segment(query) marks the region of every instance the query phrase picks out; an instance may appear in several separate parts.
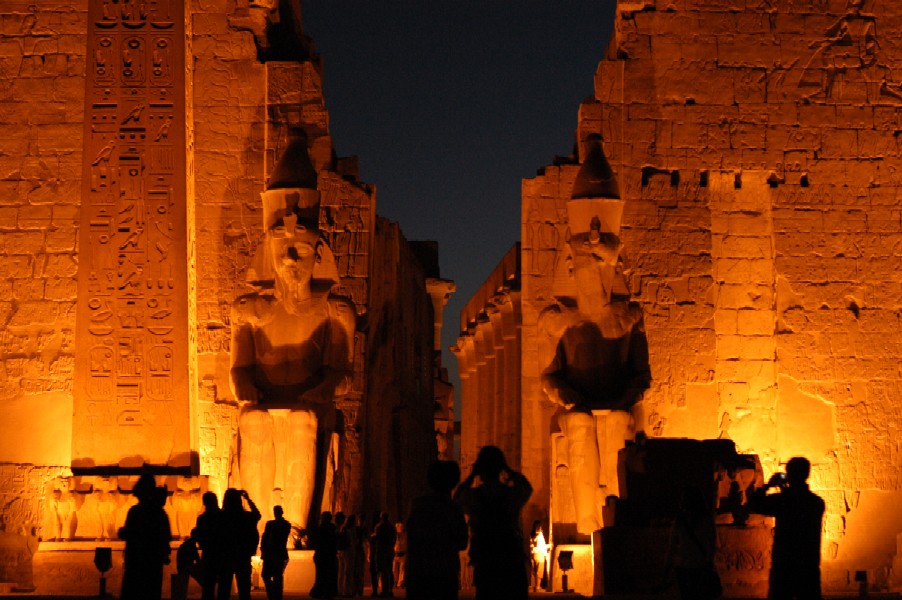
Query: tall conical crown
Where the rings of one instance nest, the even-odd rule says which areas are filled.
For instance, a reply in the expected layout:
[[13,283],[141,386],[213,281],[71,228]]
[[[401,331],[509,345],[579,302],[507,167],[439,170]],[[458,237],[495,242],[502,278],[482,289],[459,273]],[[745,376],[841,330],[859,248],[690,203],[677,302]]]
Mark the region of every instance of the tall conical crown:
[[585,156],[576,178],[571,196],[572,199],[620,199],[619,190],[615,175],[603,151],[600,136],[592,133],[585,142]]
[[317,179],[317,174],[311,162],[308,151],[306,134],[300,129],[292,129],[288,144],[270,176],[266,190],[291,188],[316,189]]

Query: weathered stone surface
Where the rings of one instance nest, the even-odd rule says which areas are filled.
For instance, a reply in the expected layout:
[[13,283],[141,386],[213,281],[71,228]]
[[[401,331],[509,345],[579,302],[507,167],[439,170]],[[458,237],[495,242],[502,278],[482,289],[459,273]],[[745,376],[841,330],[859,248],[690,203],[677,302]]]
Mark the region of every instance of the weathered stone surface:
[[[815,463],[811,486],[827,500],[824,553],[826,589],[852,592],[853,566],[846,560],[830,563],[838,556],[872,556],[843,535],[847,499],[868,488],[894,493],[902,484],[898,453],[888,429],[899,425],[890,398],[901,384],[898,304],[902,223],[897,205],[900,187],[899,150],[902,39],[895,33],[902,21],[900,8],[872,1],[728,2],[697,0],[621,2],[610,48],[595,73],[595,100],[580,104],[576,137],[580,142],[597,133],[617,173],[624,201],[624,256],[629,289],[645,311],[653,382],[642,403],[637,428],[656,436],[715,436],[732,438],[742,451],[760,455],[768,475],[792,455],[805,454]],[[553,489],[548,411],[537,392],[538,314],[556,297],[574,295],[566,279],[566,221],[560,212],[573,184],[578,156],[543,169],[522,187],[522,419],[518,427],[524,453],[521,468],[537,488],[530,508],[539,519],[561,509],[547,493]],[[886,577],[898,524],[890,523],[882,566],[867,567],[871,589],[898,589],[898,580]],[[461,373],[481,368],[478,336],[464,335],[460,347]],[[481,327],[477,311],[469,310],[461,331]],[[463,440],[479,424],[463,410]],[[464,385],[463,397],[487,392]],[[473,305],[488,306],[482,291]]]
[[[0,460],[16,471],[2,483],[2,519],[11,533],[35,526],[45,539],[59,536],[59,514],[52,518],[45,501],[54,494],[42,484],[27,492],[17,484],[30,477],[17,463],[37,464],[44,482],[66,474],[71,466],[139,467],[144,461],[202,475],[207,488],[220,493],[229,485],[239,412],[229,388],[230,301],[243,292],[254,248],[261,239],[259,194],[292,126],[307,131],[323,197],[322,228],[332,247],[338,274],[334,292],[353,303],[358,316],[368,313],[372,258],[378,246],[387,258],[405,253],[402,267],[385,260],[387,294],[400,293],[398,316],[383,325],[390,334],[368,341],[361,331],[353,341],[354,386],[339,404],[341,432],[334,490],[323,507],[351,512],[389,509],[398,517],[425,486],[420,476],[399,492],[393,478],[409,469],[381,442],[384,431],[395,426],[404,440],[403,456],[415,456],[419,472],[435,454],[438,416],[434,414],[433,369],[442,384],[444,445],[452,439],[451,392],[432,344],[447,288],[436,306],[415,257],[399,234],[377,243],[375,235],[375,191],[355,177],[356,158],[335,159],[322,90],[321,64],[307,38],[300,40],[301,53],[270,46],[265,29],[269,13],[261,6],[210,0],[143,4],[81,0],[57,5],[9,0],[0,6],[0,173],[0,395],[12,417],[2,421]],[[370,391],[401,381],[405,414],[417,415],[399,426],[391,417],[402,396],[384,399]],[[48,582],[79,579],[81,566],[70,569],[47,560],[52,575],[38,581],[47,594],[62,590]],[[95,497],[77,497],[87,505],[79,534],[94,538],[103,528],[91,507],[102,507]],[[392,339],[413,339],[419,344],[417,353],[396,361]],[[364,478],[366,461],[385,466],[384,479]],[[87,401],[85,380],[94,366],[94,398]],[[36,449],[21,438],[34,427],[38,428]],[[150,326],[176,315],[169,331]],[[169,386],[160,384],[170,368],[179,372]]]

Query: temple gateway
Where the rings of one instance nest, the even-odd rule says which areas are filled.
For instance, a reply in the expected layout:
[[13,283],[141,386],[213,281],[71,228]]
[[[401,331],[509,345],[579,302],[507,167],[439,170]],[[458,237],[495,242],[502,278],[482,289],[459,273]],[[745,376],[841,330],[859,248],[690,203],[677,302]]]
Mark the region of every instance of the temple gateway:
[[400,225],[377,215],[376,187],[359,178],[357,158],[338,155],[322,90],[323,62],[303,29],[299,0],[189,3],[185,0],[75,0],[61,4],[5,0],[0,9],[0,325],[0,590],[88,596],[96,592],[95,547],[112,548],[109,589],[119,589],[123,543],[116,539],[140,475],[150,472],[167,491],[166,508],[176,538],[185,538],[196,520],[202,492],[247,488],[266,514],[278,502],[295,527],[286,586],[308,591],[313,569],[302,531],[324,511],[402,516],[410,500],[425,491],[426,466],[437,457],[455,458],[455,410],[460,422],[459,460],[466,471],[483,445],[496,444],[535,487],[523,523],[542,522],[553,545],[551,590],[569,587],[586,596],[646,592],[663,577],[662,522],[672,517],[674,493],[688,484],[701,488],[717,512],[718,568],[728,597],[761,597],[766,593],[772,522],[744,509],[749,493],[796,455],[812,461],[811,488],[827,502],[821,554],[824,590],[840,594],[902,591],[902,410],[900,143],[902,96],[902,6],[876,0],[617,0],[615,32],[594,76],[594,93],[577,107],[573,153],[555,158],[522,185],[521,235],[462,311],[457,345],[461,395],[456,410],[439,341],[444,306],[456,285],[439,273],[437,244],[405,239]]

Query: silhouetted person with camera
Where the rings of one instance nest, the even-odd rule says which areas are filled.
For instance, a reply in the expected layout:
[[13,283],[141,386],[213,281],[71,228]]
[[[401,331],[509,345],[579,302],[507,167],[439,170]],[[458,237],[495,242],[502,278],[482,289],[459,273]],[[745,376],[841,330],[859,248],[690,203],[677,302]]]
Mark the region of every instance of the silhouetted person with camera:
[[202,600],[216,600],[216,586],[222,568],[224,547],[224,536],[221,511],[219,507],[218,498],[214,492],[208,491],[203,494],[202,499],[204,510],[197,518],[191,537],[197,542],[201,553],[200,566],[200,581],[202,589]]
[[274,519],[269,521],[265,525],[260,546],[262,562],[262,577],[267,595],[269,600],[282,600],[284,585],[284,572],[289,559],[287,547],[288,540],[291,530],[291,524],[283,516],[282,506],[273,506]]
[[[224,545],[222,566],[218,583],[218,600],[228,600],[231,590],[231,583],[234,575],[239,600],[250,600],[251,580],[251,557],[256,553],[259,540],[259,534],[257,527],[261,514],[246,491],[229,488],[224,494],[221,518]],[[243,507],[245,500],[249,508]]]
[[165,488],[158,489],[153,475],[143,474],[133,488],[133,493],[138,500],[137,504],[129,509],[124,526],[118,532],[119,538],[125,541],[124,558],[124,571],[120,598],[124,600],[160,600],[162,593],[163,566],[170,563],[170,542],[172,538],[169,520],[163,508],[165,501]]
[[455,461],[436,461],[431,464],[427,473],[427,481],[433,493],[414,499],[407,522],[407,542],[406,589],[408,600],[457,600],[459,587],[460,551],[466,548],[468,540],[467,524],[461,506],[451,498],[451,492],[460,480],[460,468]]
[[332,514],[328,510],[321,514],[321,523],[316,529],[313,536],[314,548],[315,581],[310,593],[311,598],[329,600],[335,597],[338,591],[337,586],[338,569],[337,556],[337,530],[332,521]]
[[[810,473],[810,462],[801,456],[788,460],[785,473],[775,473],[765,486],[752,494],[749,499],[749,509],[753,512],[775,517],[775,523],[769,598],[775,600],[808,599],[821,600],[820,566],[822,522],[825,510],[825,502],[810,490],[806,481]],[[778,488],[779,493],[767,494],[768,489]]]
[[[374,555],[382,591],[378,596],[382,597],[393,597],[394,581],[393,570],[395,551],[396,535],[395,525],[390,521],[388,512],[382,512],[378,523],[375,528],[373,539],[375,551]],[[374,584],[373,596],[378,592]]]
[[511,600],[525,600],[528,596],[528,559],[525,540],[520,521],[520,512],[532,493],[531,483],[524,476],[507,465],[503,452],[495,446],[485,446],[480,451],[470,474],[458,487],[455,496],[470,519],[469,523],[471,531],[470,556],[474,569],[474,580],[477,600],[494,600],[500,598]]

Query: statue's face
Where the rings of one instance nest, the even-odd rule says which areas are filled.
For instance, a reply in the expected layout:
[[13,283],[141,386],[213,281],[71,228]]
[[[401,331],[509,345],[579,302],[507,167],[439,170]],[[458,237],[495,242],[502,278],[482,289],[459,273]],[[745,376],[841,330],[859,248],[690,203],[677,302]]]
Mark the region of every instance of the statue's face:
[[277,277],[287,283],[308,283],[311,279],[316,259],[316,246],[319,236],[319,231],[309,229],[295,222],[293,218],[287,217],[275,224],[268,232],[270,255]]

